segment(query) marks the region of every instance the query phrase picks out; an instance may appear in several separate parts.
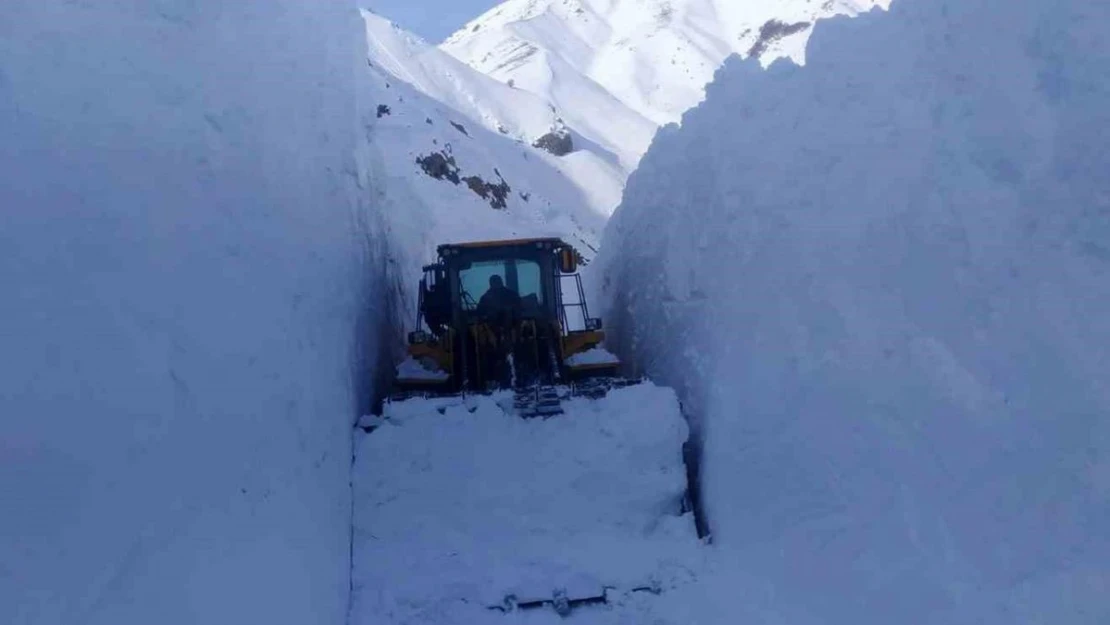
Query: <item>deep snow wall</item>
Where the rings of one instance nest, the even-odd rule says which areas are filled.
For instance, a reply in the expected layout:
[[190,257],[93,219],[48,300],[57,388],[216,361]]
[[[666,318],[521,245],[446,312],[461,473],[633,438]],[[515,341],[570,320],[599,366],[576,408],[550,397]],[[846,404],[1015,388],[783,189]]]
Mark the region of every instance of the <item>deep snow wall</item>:
[[1110,5],[1082,0],[1048,3],[1031,0],[897,0],[889,13],[819,23],[810,44],[805,69],[779,62],[767,71],[734,58],[719,72],[703,104],[657,136],[604,235],[597,288],[603,293],[615,348],[658,380],[678,387],[704,445],[703,486],[717,544],[737,563],[736,580],[758,580],[759,588],[733,583],[728,596],[764,621],[799,623],[1110,623],[1110,616],[1110,328],[1110,47],[1100,29],[1110,21]]
[[383,264],[366,182],[353,76],[365,63],[361,21],[355,8],[345,1],[76,3],[57,0],[4,0],[0,12],[0,404],[0,620],[10,624],[231,623],[343,623],[349,584],[351,421],[368,407],[382,305],[376,292]]

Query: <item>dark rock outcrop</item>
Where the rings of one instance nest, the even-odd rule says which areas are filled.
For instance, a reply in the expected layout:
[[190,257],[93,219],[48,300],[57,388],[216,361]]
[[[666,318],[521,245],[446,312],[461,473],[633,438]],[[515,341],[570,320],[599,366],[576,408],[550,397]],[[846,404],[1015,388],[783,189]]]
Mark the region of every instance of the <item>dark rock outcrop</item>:
[[496,167],[494,171],[498,179],[497,183],[489,182],[476,175],[464,177],[460,177],[460,169],[453,155],[448,151],[431,153],[417,158],[416,162],[429,177],[438,180],[446,180],[456,185],[465,183],[470,190],[485,200],[489,201],[492,208],[497,209],[507,209],[507,200],[512,190]]
[[459,169],[453,156],[440,152],[436,152],[420,157],[415,160],[427,175],[435,179],[440,180],[446,179],[456,185],[460,183]]
[[770,45],[779,40],[802,31],[811,26],[811,22],[800,22],[788,24],[781,21],[772,19],[765,23],[760,29],[759,36],[748,52],[748,56],[757,58],[762,55]]
[[564,156],[574,151],[573,140],[569,132],[565,129],[557,129],[546,134],[535,140],[533,147],[545,150],[556,156]]
[[470,176],[462,179],[474,193],[489,201],[492,208],[497,209],[503,209],[507,207],[507,198],[512,189],[501,176],[500,172],[495,169],[499,182],[495,184],[488,182],[477,176]]

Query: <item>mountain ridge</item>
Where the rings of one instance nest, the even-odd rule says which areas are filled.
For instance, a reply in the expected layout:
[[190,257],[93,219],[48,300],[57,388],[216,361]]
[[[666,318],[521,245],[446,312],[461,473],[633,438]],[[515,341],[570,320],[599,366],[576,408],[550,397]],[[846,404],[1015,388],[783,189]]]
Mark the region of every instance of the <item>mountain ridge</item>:
[[[439,47],[463,62],[500,81],[541,95],[574,116],[577,106],[567,83],[590,82],[607,92],[636,115],[650,121],[655,127],[679,121],[681,114],[699,103],[714,73],[729,55],[756,56],[766,65],[783,56],[804,64],[806,44],[814,22],[835,15],[855,15],[876,7],[887,8],[891,0],[785,0],[773,3],[757,0],[508,0],[473,20],[445,40]],[[645,141],[642,136],[629,137],[636,163],[655,132],[652,128]]]

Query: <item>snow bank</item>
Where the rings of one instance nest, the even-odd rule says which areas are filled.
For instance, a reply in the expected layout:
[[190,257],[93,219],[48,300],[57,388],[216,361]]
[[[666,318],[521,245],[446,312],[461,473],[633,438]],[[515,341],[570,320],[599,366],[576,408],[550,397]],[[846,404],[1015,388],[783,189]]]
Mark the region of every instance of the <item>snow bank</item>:
[[350,426],[369,398],[380,305],[378,235],[361,194],[353,72],[365,65],[357,11],[343,3],[253,2],[72,3],[59,0],[5,0],[0,9],[0,319],[0,622],[13,624],[228,623],[341,623],[346,616],[348,577]]
[[901,0],[889,13],[821,23],[812,37],[805,69],[779,63],[768,70],[734,59],[720,72],[703,105],[660,134],[635,175],[603,241],[598,288],[607,295],[611,348],[679,391],[703,439],[706,504],[716,540],[737,564],[736,584],[720,584],[762,618],[792,623],[1110,623],[1110,345],[1110,81],[1110,45],[1100,31],[1110,20],[1110,5],[1077,0],[1056,3],[1004,0]]
[[[550,597],[562,586],[574,597],[611,585],[617,606],[587,622],[644,622],[652,601],[622,594],[642,585],[669,591],[688,582],[700,552],[691,513],[680,515],[686,482],[681,448],[689,433],[673,391],[648,384],[616,390],[598,402],[579,399],[564,402],[565,414],[551,419],[522,419],[512,413],[512,394],[451,399],[414,400],[386,405],[385,423],[358,441],[354,476],[355,510],[355,595],[351,623],[503,623],[507,617],[486,607],[501,605],[507,594],[521,599]],[[536,618],[559,621],[551,609]]]

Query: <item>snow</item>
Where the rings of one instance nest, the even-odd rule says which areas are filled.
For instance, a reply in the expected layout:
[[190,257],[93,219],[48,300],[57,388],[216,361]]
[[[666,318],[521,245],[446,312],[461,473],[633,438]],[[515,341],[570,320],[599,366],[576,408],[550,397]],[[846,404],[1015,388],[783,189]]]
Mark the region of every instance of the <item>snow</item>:
[[0,622],[14,625],[256,623],[278,624],[341,623],[346,616],[349,574],[351,423],[369,405],[388,294],[383,288],[380,229],[369,205],[355,99],[355,72],[363,66],[357,11],[343,3],[64,2],[60,0],[5,0],[0,7],[0,280],[3,285],[0,364]]
[[[419,361],[409,356],[396,367],[397,378],[402,379],[417,380],[440,381],[445,381],[449,378],[449,374],[439,369],[434,362],[429,362]],[[431,368],[427,365],[430,365],[436,368]]]
[[[610,587],[613,605],[581,608],[596,623],[641,622],[674,592],[690,586],[705,557],[690,513],[681,513],[686,481],[681,449],[689,433],[672,390],[648,384],[615,390],[602,400],[573,399],[564,402],[565,413],[549,419],[523,419],[512,413],[512,394],[412,400],[387,404],[380,427],[358,439],[354,472],[355,518],[353,623],[502,623],[508,617],[488,607],[502,605],[507,594],[521,599],[551,597],[556,588],[565,588],[571,596]],[[521,616],[524,622],[554,622],[560,619],[551,608]],[[631,591],[640,586],[655,587],[662,595]]]
[[[20,625],[151,623],[475,623],[506,617],[485,607],[512,592],[524,597],[613,586],[613,607],[582,608],[590,623],[1102,624],[1110,621],[1110,319],[1109,46],[1102,35],[1110,6],[1077,0],[897,0],[889,13],[827,21],[769,43],[758,59],[731,59],[705,95],[703,88],[729,54],[748,55],[769,19],[791,24],[863,12],[886,1],[510,0],[436,48],[347,3],[78,3],[59,0],[7,0],[0,9],[0,279],[4,291],[0,376],[0,622]],[[365,412],[413,311],[415,279],[437,243],[514,236],[559,235],[592,252],[616,202],[621,201],[595,264],[610,348],[662,384],[619,389],[602,401],[571,400],[560,418],[526,421],[506,414],[507,396],[399,403],[355,433],[354,504],[349,489],[353,418]],[[682,443],[691,432],[703,450],[704,497],[717,544],[702,546],[682,505]],[[547,131],[568,132],[576,149],[561,157],[531,146]],[[461,181],[431,178],[415,161],[438,152]],[[555,623],[544,610],[514,620]],[[506,183],[502,207],[486,187]]]
[[1049,4],[1027,0],[902,0],[883,13],[819,23],[809,43],[806,67],[731,59],[710,86],[704,103],[660,134],[629,183],[621,206],[605,230],[595,290],[604,295],[609,348],[679,394],[703,449],[703,492],[721,566],[705,579],[705,623],[739,602],[756,623],[1110,623],[1110,497],[1106,477],[1110,459],[1110,178],[1106,146],[1110,137],[1110,46],[1098,32],[1110,19],[1110,5],[1076,0]]
[[613,354],[604,348],[596,347],[573,355],[566,359],[566,364],[571,367],[620,363],[619,359]]

